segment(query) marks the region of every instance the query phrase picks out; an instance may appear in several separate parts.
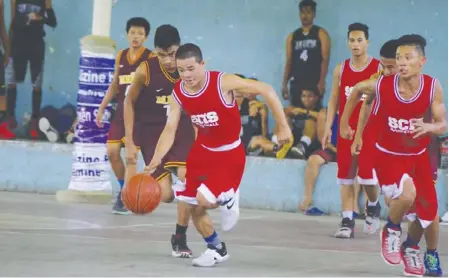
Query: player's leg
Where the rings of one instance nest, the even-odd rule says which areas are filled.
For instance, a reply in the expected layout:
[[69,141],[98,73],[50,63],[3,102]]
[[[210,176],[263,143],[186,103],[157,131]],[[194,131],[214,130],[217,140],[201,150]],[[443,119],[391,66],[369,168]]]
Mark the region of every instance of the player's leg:
[[[422,237],[425,229],[429,229],[437,217],[438,201],[435,186],[432,179],[431,171],[428,162],[426,166],[422,164],[429,161],[427,153],[425,153],[417,157],[416,165],[420,167],[415,170],[413,179],[414,179],[416,186],[416,195],[415,208],[416,214],[412,209],[408,215],[407,214],[409,220],[413,221],[409,226],[407,240],[402,244],[401,249],[402,260],[404,265],[404,275],[423,275],[425,271],[420,255],[420,248],[418,244]],[[437,230],[435,236],[438,237]],[[435,252],[437,250],[431,250],[431,252]],[[436,248],[436,245],[430,247]],[[433,244],[438,243],[434,241]]]
[[327,150],[319,150],[314,153],[308,158],[307,163],[305,170],[305,179],[304,177],[305,188],[303,200],[299,207],[300,210],[305,212],[312,204],[312,199],[313,193],[315,186],[320,170],[321,166],[327,163],[335,160],[335,155],[331,150],[325,149]]
[[438,277],[443,276],[443,272],[441,267],[440,262],[439,256],[437,251],[438,245],[440,220],[438,215],[437,215],[431,225],[425,229],[424,233],[426,244],[427,249],[425,254],[424,254],[425,276]]
[[7,86],[5,80],[5,66],[4,68],[5,59],[4,55],[0,50],[0,139],[13,139],[16,137],[15,135],[11,130],[8,124],[7,96],[6,91],[7,93],[6,86]]
[[304,122],[304,126],[300,140],[296,145],[291,148],[291,152],[294,157],[300,159],[304,159],[307,153],[307,151],[310,146],[317,136],[317,123],[316,119],[306,119]]
[[28,48],[24,46],[22,42],[18,42],[13,39],[12,44],[12,74],[8,82],[7,100],[8,112],[9,116],[8,123],[10,128],[13,129],[17,128],[17,124],[15,112],[17,99],[17,83],[23,83],[25,79],[26,75],[29,58]]
[[360,215],[360,210],[359,203],[361,190],[361,186],[356,179],[355,181],[354,179],[354,183],[353,187],[354,191],[353,208],[353,217],[356,218]]
[[342,208],[342,220],[338,230],[335,234],[335,237],[340,238],[354,238],[354,233],[355,221],[353,217],[354,205],[354,181],[357,168],[357,160],[353,158],[350,151],[351,141],[343,139],[339,136],[337,146],[338,151],[337,154],[337,161],[338,169],[337,178],[340,189],[340,193]]
[[31,138],[38,138],[38,122],[39,114],[41,106],[42,98],[42,89],[43,73],[45,54],[45,43],[42,38],[42,41],[37,42],[30,51],[30,69],[32,85],[32,117],[30,123],[29,130]]
[[261,150],[265,155],[269,155],[274,154],[278,151],[279,147],[278,145],[261,135],[257,135],[259,136],[253,136],[250,141],[247,150],[249,154],[256,155],[260,154]]
[[365,204],[366,208],[366,216],[364,225],[363,232],[369,234],[373,234],[377,232],[380,227],[380,218],[381,208],[380,204],[378,200],[379,193],[378,192],[378,182],[375,170],[374,169],[374,161],[376,158],[377,150],[375,149],[374,142],[372,147],[369,145],[363,148],[359,156],[358,163],[358,174],[357,179],[358,183],[362,185],[364,189],[367,199]]

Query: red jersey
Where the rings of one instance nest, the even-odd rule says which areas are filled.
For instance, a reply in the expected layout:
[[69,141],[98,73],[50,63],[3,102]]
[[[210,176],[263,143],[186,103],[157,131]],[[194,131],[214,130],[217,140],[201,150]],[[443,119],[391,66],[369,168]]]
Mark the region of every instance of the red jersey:
[[[351,59],[345,60],[341,65],[340,75],[339,90],[339,115],[342,115],[347,100],[350,95],[353,88],[356,84],[362,81],[369,79],[371,76],[379,71],[381,66],[380,62],[374,58],[370,58],[366,66],[360,69],[356,69],[352,67],[351,63]],[[361,101],[359,101],[354,110],[349,120],[349,124],[352,129],[356,129],[358,121],[360,111],[361,107],[364,97],[362,97]]]
[[201,90],[194,94],[187,93],[184,88],[184,82],[180,80],[175,85],[173,92],[174,99],[178,101],[184,111],[191,117],[192,123],[198,127],[198,134],[197,141],[207,148],[220,148],[229,149],[225,147],[232,144],[238,144],[240,139],[241,121],[238,105],[233,97],[232,103],[226,103],[221,88],[221,79],[224,73],[213,71],[206,71],[206,81],[204,86]]
[[387,153],[401,155],[416,155],[424,152],[429,145],[430,139],[429,135],[414,140],[412,132],[415,128],[411,124],[412,119],[422,119],[426,122],[431,122],[431,116],[430,109],[434,94],[435,79],[427,75],[421,75],[419,89],[411,99],[406,100],[401,97],[398,88],[399,74],[386,77],[383,76],[378,79],[376,91],[376,102],[373,111],[377,118],[376,120],[379,134],[378,142],[376,146],[380,150]]

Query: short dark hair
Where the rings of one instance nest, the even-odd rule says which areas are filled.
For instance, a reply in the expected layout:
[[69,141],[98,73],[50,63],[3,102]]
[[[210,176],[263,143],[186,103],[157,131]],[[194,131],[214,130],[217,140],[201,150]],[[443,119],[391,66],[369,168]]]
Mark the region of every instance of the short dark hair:
[[380,50],[380,56],[389,59],[394,59],[396,56],[396,52],[398,45],[398,40],[396,39],[392,39],[394,40],[390,40],[384,43]]
[[357,23],[353,23],[348,26],[348,34],[347,32],[348,39],[350,34],[353,31],[362,31],[364,34],[366,39],[368,40],[369,38],[369,27],[366,25],[365,24],[356,22]]
[[246,78],[243,74],[242,74],[237,73],[233,74],[243,79],[247,79]]
[[154,46],[163,49],[167,49],[174,45],[179,46],[181,42],[180,36],[178,31],[177,28],[171,25],[167,24],[159,26],[156,30],[154,41]]
[[259,80],[255,77],[249,77],[248,79],[256,81],[257,81]]
[[181,45],[177,51],[176,54],[175,58],[178,59],[182,60],[192,58],[192,57],[199,63],[203,61],[203,58],[201,50],[198,46],[192,43],[187,43],[182,45]]
[[302,0],[299,4],[298,6],[300,11],[305,7],[312,7],[310,8],[314,11],[312,12],[316,12],[316,8],[317,4],[315,1],[311,0]]
[[416,34],[410,34],[402,36],[398,40],[398,46],[402,46],[406,45],[411,46],[415,46],[417,50],[421,52],[421,54],[425,56],[425,48],[427,43],[425,38],[420,35]]
[[306,85],[301,89],[301,93],[300,91],[301,95],[303,90],[314,92],[312,93],[316,96],[320,96],[320,91],[319,91],[317,86],[314,86]]
[[126,32],[128,33],[132,26],[133,27],[143,27],[145,30],[145,35],[148,36],[150,31],[150,24],[145,18],[141,17],[133,17],[128,20],[126,26]]

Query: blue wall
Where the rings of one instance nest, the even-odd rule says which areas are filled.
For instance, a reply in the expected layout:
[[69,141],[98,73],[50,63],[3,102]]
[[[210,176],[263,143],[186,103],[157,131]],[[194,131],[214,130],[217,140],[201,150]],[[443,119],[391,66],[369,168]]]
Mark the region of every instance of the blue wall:
[[[112,38],[117,41],[119,49],[127,46],[124,27],[127,19],[134,16],[145,16],[150,22],[153,28],[146,46],[152,48],[154,31],[157,26],[167,23],[175,25],[180,31],[183,41],[197,43],[202,47],[210,68],[230,72],[240,72],[250,76],[254,75],[280,90],[285,56],[285,40],[288,34],[299,26],[297,4],[299,0],[228,0],[224,1],[214,0],[165,1],[145,0],[118,0],[113,7],[111,34]],[[318,6],[316,23],[329,31],[332,41],[330,71],[349,54],[346,47],[346,32],[348,24],[359,21],[370,25],[371,41],[370,53],[376,57],[382,43],[391,38],[397,37],[405,33],[418,33],[424,35],[428,41],[426,72],[439,78],[445,90],[447,89],[447,32],[447,0],[377,0],[373,1],[347,0],[317,0]],[[44,104],[61,106],[67,102],[75,103],[77,87],[79,48],[79,38],[91,33],[92,13],[92,0],[58,0],[53,2],[58,21],[58,27],[53,30],[47,27],[47,58],[45,66],[44,87]],[[31,110],[31,87],[27,85],[19,87],[18,118],[26,112]],[[328,75],[326,102],[329,94],[332,76]],[[9,0],[6,4],[6,18],[9,23]],[[447,104],[447,93],[444,98]]]
[[[45,193],[53,194],[59,190],[66,190],[71,177],[73,145],[23,141],[0,141],[0,157],[8,157],[8,160],[0,160],[0,190]],[[302,160],[295,160],[291,159],[279,160],[273,158],[259,157],[248,157],[244,175],[240,186],[241,190],[241,206],[247,208],[264,209],[293,212],[297,211],[297,207],[302,200],[304,192],[304,173],[306,162]],[[340,212],[341,204],[339,187],[336,183],[336,176],[337,168],[335,163],[329,163],[321,168],[313,196],[313,204],[326,213],[335,214]],[[448,188],[447,171],[439,170],[437,185],[439,208],[440,215],[447,211]],[[111,170],[110,177],[114,191],[118,190],[118,184]],[[379,198],[383,207],[382,214],[385,218],[387,211],[383,202],[383,198]],[[143,169],[143,161],[139,158],[138,165],[139,170]],[[360,198],[359,206],[363,208],[363,203]]]

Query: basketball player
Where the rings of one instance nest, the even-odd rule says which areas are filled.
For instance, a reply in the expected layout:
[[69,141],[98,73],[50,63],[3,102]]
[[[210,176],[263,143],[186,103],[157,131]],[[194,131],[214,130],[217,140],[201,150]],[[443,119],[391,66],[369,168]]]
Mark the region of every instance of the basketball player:
[[147,38],[150,31],[150,24],[145,18],[139,17],[134,17],[127,20],[126,27],[127,39],[129,44],[129,48],[119,51],[117,55],[113,80],[99,108],[96,118],[96,124],[100,127],[104,127],[102,122],[104,111],[113,98],[117,98],[117,109],[113,119],[111,121],[111,125],[108,133],[107,148],[107,152],[110,164],[120,186],[120,192],[114,205],[112,210],[114,214],[128,214],[129,212],[125,207],[121,199],[121,191],[125,183],[125,174],[126,172],[126,181],[137,173],[136,165],[128,165],[125,171],[125,166],[120,154],[121,149],[124,145],[125,135],[125,128],[123,115],[124,111],[124,103],[125,97],[129,90],[134,73],[141,62],[147,60],[151,52],[143,46]]
[[[424,274],[424,268],[419,254],[420,250],[418,244],[425,230],[436,218],[438,205],[435,187],[432,180],[432,172],[427,148],[430,142],[430,134],[440,136],[447,132],[446,112],[443,101],[443,91],[439,82],[430,76],[422,74],[422,67],[426,61],[425,54],[426,39],[418,35],[405,35],[399,39],[396,57],[399,73],[391,76],[382,76],[377,80],[371,80],[359,83],[354,87],[353,92],[359,98],[365,93],[365,102],[370,105],[376,97],[376,101],[373,111],[377,119],[377,131],[379,135],[376,146],[379,151],[375,159],[375,166],[382,192],[386,196],[389,209],[388,220],[381,233],[381,253],[385,261],[389,264],[404,264],[404,274],[408,276],[418,276]],[[411,223],[409,227],[407,240],[401,245],[401,230],[400,223],[406,213]],[[354,103],[348,103],[347,107],[348,111],[341,123],[346,125],[348,116],[354,108]],[[358,141],[355,147],[360,149],[362,141]],[[348,131],[343,133],[347,138],[352,135]],[[427,250],[433,253],[437,250]]]
[[42,99],[43,68],[45,57],[44,24],[54,28],[58,24],[52,6],[52,0],[11,0],[11,20],[10,29],[11,49],[13,69],[13,80],[8,80],[8,97],[7,104],[9,112],[9,128],[14,129],[18,126],[15,117],[15,110],[17,94],[16,83],[23,83],[25,79],[28,63],[30,63],[30,69],[32,85],[33,89],[32,94],[32,115],[29,128],[29,134],[31,138],[38,138],[38,131],[37,133],[39,113]]
[[[374,169],[374,159],[378,151],[375,142],[366,143],[362,138],[371,139],[362,136],[363,132],[369,127],[365,127],[373,124],[376,116],[371,112],[373,104],[367,105],[366,101],[361,108],[359,120],[353,144],[351,148],[353,155],[360,155],[359,160],[359,178],[361,173],[368,171],[362,169],[367,166],[368,170]],[[439,223],[439,216],[437,215],[435,219],[429,227],[424,231],[427,247],[427,251],[424,257],[426,276],[442,276],[442,271],[438,254],[436,250],[438,245]],[[382,74],[385,76],[393,75],[397,73],[399,69],[396,63],[396,51],[398,40],[391,40],[383,45],[380,52],[382,68]],[[438,149],[439,145],[437,137],[432,136],[429,148],[430,163],[432,167],[432,173],[434,184],[436,184],[438,163]],[[368,201],[367,212],[367,218],[365,223],[364,230],[370,232],[374,232],[377,228],[380,210],[380,206],[374,210]],[[346,106],[353,105],[358,102],[357,95],[351,95],[346,102]],[[370,157],[362,157],[361,150],[369,149]],[[345,123],[349,117],[345,109],[344,115]],[[361,148],[360,142],[363,142],[363,148]],[[376,127],[370,127],[372,130]],[[342,117],[342,125],[344,124]],[[344,130],[350,127],[347,126]]]
[[[364,225],[363,232],[370,234],[374,234],[379,229],[380,223],[380,213],[381,209],[380,204],[378,201],[377,178],[373,173],[374,169],[374,165],[373,158],[377,150],[375,146],[377,133],[374,121],[374,115],[362,105],[357,126],[357,132],[356,136],[362,136],[361,127],[367,124],[360,121],[365,121],[368,117],[364,114],[368,112],[369,118],[368,123],[364,132],[365,146],[361,152],[352,155],[358,155],[358,174],[357,176],[358,182],[365,190],[368,199],[366,204],[367,214]],[[389,40],[380,48],[380,63],[382,67],[381,71],[370,77],[376,80],[381,73],[385,76],[397,74],[398,68],[396,65],[396,56],[397,40]],[[355,97],[351,95],[347,100],[346,104]],[[350,127],[340,127],[340,131]]]
[[207,267],[223,262],[229,259],[225,243],[220,240],[207,213],[207,209],[214,209],[220,207],[222,231],[230,231],[236,224],[239,217],[239,185],[243,175],[246,160],[245,151],[240,138],[241,123],[238,107],[234,97],[234,93],[261,95],[265,98],[267,105],[273,112],[274,117],[279,126],[278,140],[282,144],[288,143],[292,136],[279,99],[272,87],[262,82],[245,79],[229,74],[206,70],[201,51],[198,46],[189,43],[180,47],[176,54],[176,63],[182,81],[177,82],[173,91],[173,96],[176,101],[171,102],[171,109],[166,126],[159,139],[155,154],[146,170],[152,172],[159,166],[173,144],[183,110],[189,115],[198,129],[197,139],[193,145],[187,160],[187,173],[185,190],[175,192],[180,202],[188,204],[192,209],[192,218],[195,226],[207,243],[207,249],[200,257],[193,259],[193,265]]
[[[332,134],[331,129],[338,106],[339,115],[342,115],[347,98],[350,96],[352,88],[359,82],[368,79],[380,69],[380,62],[368,55],[367,50],[369,43],[369,35],[368,26],[361,23],[354,23],[348,26],[348,45],[351,52],[351,58],[336,66],[333,73],[333,89],[329,100],[327,112],[325,133],[322,139],[322,145],[323,149],[327,146],[330,141]],[[357,159],[351,155],[351,148],[352,140],[347,140],[338,135],[337,146],[337,158],[338,172],[337,176],[341,191],[342,213],[342,219],[339,229],[335,235],[338,238],[350,238],[354,237],[354,229],[355,221],[353,218],[354,204],[355,198],[359,197],[360,185],[354,186],[354,181],[357,171]],[[358,119],[361,103],[360,101],[351,117],[349,124],[355,129]]]
[[[175,54],[180,44],[180,37],[177,29],[170,25],[161,25],[156,30],[154,42],[156,56],[152,56],[142,63],[135,72],[129,92],[125,99],[124,113],[125,131],[125,145],[127,165],[131,167],[136,167],[137,159],[137,146],[140,146],[145,164],[149,164],[155,150],[158,139],[163,130],[169,114],[172,100],[171,95],[175,82],[180,78],[176,70]],[[175,142],[164,160],[152,175],[160,184],[162,191],[162,202],[172,202],[175,198],[172,188],[172,181],[170,172],[174,172],[182,182],[185,178],[187,155],[195,138],[193,126],[189,118],[185,114],[181,118]],[[190,217],[190,208],[182,203],[178,203],[178,217],[175,234],[171,237],[172,249],[172,257],[191,257],[192,253],[186,242],[186,232]]]

